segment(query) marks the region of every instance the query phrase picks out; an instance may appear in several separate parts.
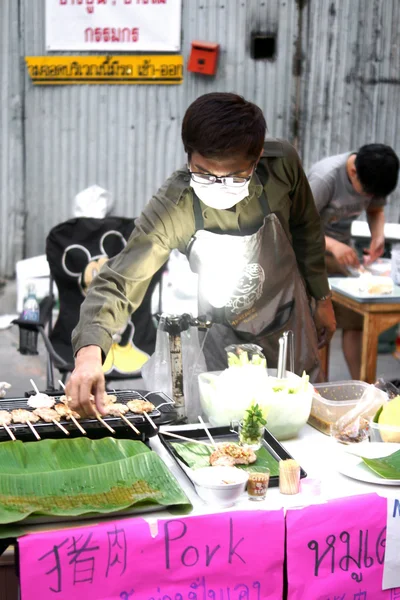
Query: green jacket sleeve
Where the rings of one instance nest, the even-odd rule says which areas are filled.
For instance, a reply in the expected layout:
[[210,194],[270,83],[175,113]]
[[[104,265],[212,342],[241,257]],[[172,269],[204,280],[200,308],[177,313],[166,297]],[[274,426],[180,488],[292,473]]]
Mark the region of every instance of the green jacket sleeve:
[[186,238],[190,239],[194,227],[193,214],[188,211],[189,204],[183,199],[178,208],[178,203],[185,190],[186,182],[182,180],[179,187],[175,173],[157,193],[147,205],[135,223],[135,228],[124,250],[105,264],[89,288],[87,296],[81,306],[79,322],[72,335],[72,342],[74,354],[81,348],[88,345],[99,345],[105,358],[111,346],[113,334],[124,328],[131,315],[141,303],[146,292],[152,277],[167,260],[172,249],[185,247]]
[[287,144],[291,170],[291,186],[290,196],[292,201],[291,206],[289,226],[292,237],[292,242],[299,268],[304,278],[306,285],[311,296],[317,299],[329,294],[329,286],[325,264],[325,245],[324,234],[319,214],[317,210],[309,184],[296,151],[293,147]]

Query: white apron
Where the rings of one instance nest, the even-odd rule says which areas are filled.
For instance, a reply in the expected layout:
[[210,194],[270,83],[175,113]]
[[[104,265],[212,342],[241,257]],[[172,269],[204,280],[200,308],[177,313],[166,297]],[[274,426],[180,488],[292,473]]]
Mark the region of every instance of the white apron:
[[299,271],[293,248],[277,216],[271,212],[264,189],[259,199],[264,213],[263,225],[256,232],[237,232],[231,233],[206,231],[199,199],[193,191],[193,197],[196,232],[189,243],[187,252],[191,269],[199,275],[199,315],[206,315],[213,323],[206,340],[204,350],[208,370],[224,370],[227,366],[225,346],[252,341],[262,347],[269,367],[277,367],[278,341],[284,331],[292,330],[294,334],[294,361],[296,374],[301,375],[304,370],[310,375],[311,381],[320,381],[322,376],[318,353],[317,335],[304,283]]

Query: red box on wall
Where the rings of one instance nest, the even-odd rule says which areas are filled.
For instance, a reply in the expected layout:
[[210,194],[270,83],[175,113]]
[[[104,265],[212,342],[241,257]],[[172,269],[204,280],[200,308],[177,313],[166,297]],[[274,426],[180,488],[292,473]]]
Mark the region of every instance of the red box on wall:
[[209,75],[215,75],[217,68],[217,63],[219,51],[219,44],[199,41],[193,41],[190,55],[188,63],[188,71]]

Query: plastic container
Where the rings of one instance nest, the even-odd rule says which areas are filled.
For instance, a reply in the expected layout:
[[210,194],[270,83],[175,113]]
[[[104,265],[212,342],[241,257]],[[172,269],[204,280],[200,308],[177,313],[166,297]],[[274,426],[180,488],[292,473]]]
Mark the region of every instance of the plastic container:
[[390,278],[392,268],[391,259],[381,258],[371,264],[366,266],[365,269],[373,275],[378,276],[389,276]]
[[201,499],[208,503],[215,504],[225,507],[231,507],[238,500],[245,490],[249,475],[247,471],[233,467],[223,467],[218,466],[214,467],[206,467],[193,471],[192,478],[197,492]]
[[400,285],[400,244],[393,244],[391,252],[391,275],[395,284]]
[[315,390],[319,393],[313,395],[311,411],[308,421],[308,423],[326,435],[330,435],[331,427],[338,419],[355,406],[365,391],[369,384],[362,381],[339,381],[335,382],[318,384],[314,385]]

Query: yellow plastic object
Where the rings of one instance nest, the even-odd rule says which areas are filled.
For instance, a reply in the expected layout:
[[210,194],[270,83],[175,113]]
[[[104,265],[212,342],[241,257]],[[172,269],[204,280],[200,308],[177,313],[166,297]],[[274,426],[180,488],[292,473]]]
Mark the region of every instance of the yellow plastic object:
[[[384,442],[400,442],[400,396],[398,396],[388,402],[383,406],[378,418],[379,429],[381,437]],[[399,428],[398,430],[394,430],[395,426]]]

